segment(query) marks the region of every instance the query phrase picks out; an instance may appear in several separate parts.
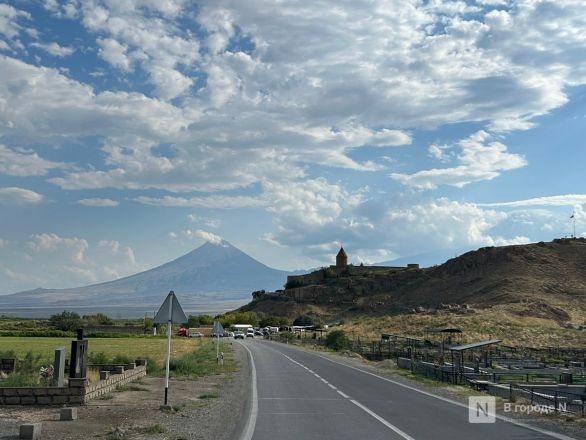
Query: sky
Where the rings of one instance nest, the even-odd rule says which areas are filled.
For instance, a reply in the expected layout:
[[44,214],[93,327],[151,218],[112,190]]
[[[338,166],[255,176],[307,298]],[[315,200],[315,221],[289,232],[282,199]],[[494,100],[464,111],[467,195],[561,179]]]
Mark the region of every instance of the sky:
[[171,261],[206,242],[224,239],[271,267],[292,270],[332,264],[340,244],[344,246],[352,263],[372,263],[438,252],[458,253],[480,247],[530,243],[573,235],[586,236],[585,138],[586,98],[586,4],[581,0],[330,0],[224,0],[202,1],[180,0],[0,0],[0,294],[41,287],[66,288],[112,280]]

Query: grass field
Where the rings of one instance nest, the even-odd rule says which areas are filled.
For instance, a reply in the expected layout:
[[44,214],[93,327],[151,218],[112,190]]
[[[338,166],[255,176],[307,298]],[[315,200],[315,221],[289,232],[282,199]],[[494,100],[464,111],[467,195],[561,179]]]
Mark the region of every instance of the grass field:
[[[163,367],[166,354],[166,346],[167,340],[163,338],[141,338],[132,337],[128,338],[88,338],[88,353],[91,358],[97,356],[108,359],[121,358],[132,360],[140,358],[148,358],[151,365],[150,371],[159,372]],[[184,371],[186,375],[199,375],[220,372],[215,370],[216,356],[215,341],[210,338],[193,339],[185,338],[173,338],[171,345],[171,362],[176,364],[177,371]],[[66,347],[66,359],[70,356],[71,338],[31,337],[0,337],[0,353],[13,351],[18,359],[22,359],[31,351],[35,357],[39,356],[43,363],[52,364],[56,347]],[[221,349],[225,354],[225,365],[222,371],[232,371],[235,367],[230,343],[221,341]],[[189,369],[184,365],[199,364],[198,368]]]

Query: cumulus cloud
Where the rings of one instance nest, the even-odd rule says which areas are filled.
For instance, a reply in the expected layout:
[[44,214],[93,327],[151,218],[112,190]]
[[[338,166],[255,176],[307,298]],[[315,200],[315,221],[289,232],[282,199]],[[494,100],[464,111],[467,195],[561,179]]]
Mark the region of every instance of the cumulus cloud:
[[183,236],[189,239],[196,239],[203,240],[209,242],[213,244],[221,245],[224,243],[224,239],[220,236],[210,232],[203,230],[199,229],[194,231],[189,229],[181,232],[182,236]]
[[15,41],[19,46],[20,44],[16,39],[22,31],[26,29],[22,23],[31,20],[31,14],[25,11],[17,9],[9,4],[0,4],[0,34],[11,40]]
[[37,154],[29,150],[13,150],[4,145],[0,144],[0,174],[4,174],[23,177],[28,176],[41,176],[45,175],[52,169],[64,168],[65,164],[57,162],[53,162],[42,158]]
[[277,231],[265,234],[262,239],[274,245],[302,247],[304,254],[324,263],[328,261],[337,246],[343,241],[343,245],[353,250],[353,254],[365,262],[370,263],[426,252],[432,249],[456,249],[527,243],[531,240],[525,234],[503,235],[497,232],[498,227],[510,220],[510,214],[492,209],[484,209],[473,203],[463,203],[443,198],[410,205],[403,203],[391,204],[377,200],[366,200],[344,206],[339,209],[327,209],[330,217],[321,222],[304,222],[302,210],[297,218],[285,215],[276,217]]
[[72,55],[76,49],[72,47],[62,46],[55,42],[45,43],[34,42],[29,45],[31,46],[40,49],[56,57],[63,58]]
[[100,240],[93,242],[80,237],[67,237],[52,233],[33,234],[24,242],[13,240],[6,243],[0,256],[0,273],[3,277],[2,293],[11,293],[17,290],[29,289],[38,287],[57,288],[77,287],[89,284],[108,281],[132,274],[146,269],[136,261],[133,249],[115,240]]
[[119,202],[115,200],[104,198],[88,198],[86,199],[81,199],[77,201],[77,203],[85,206],[98,207],[115,207],[119,205]]
[[88,86],[65,76],[57,69],[34,66],[13,58],[0,56],[0,95],[2,99],[0,107],[0,127],[4,136],[17,139],[20,145],[44,143],[60,143],[84,138],[88,136],[120,138],[125,138],[130,133],[136,133],[159,140],[186,127],[194,116],[169,104],[135,93],[105,91],[97,94]]
[[190,32],[181,29],[173,19],[181,12],[183,2],[138,2],[134,1],[114,2],[93,0],[81,3],[80,12],[83,24],[89,32],[108,37],[97,39],[101,47],[99,54],[105,61],[117,68],[128,70],[132,61],[140,64],[155,87],[157,96],[167,99],[173,99],[185,93],[193,83],[193,79],[181,72],[182,68],[191,68],[200,56],[199,52],[200,46],[198,39]]
[[[456,158],[460,165],[450,168],[434,169],[419,171],[413,174],[392,173],[389,177],[406,185],[424,189],[433,189],[440,185],[449,185],[461,188],[470,183],[483,180],[490,180],[500,175],[504,171],[524,167],[527,163],[523,156],[507,152],[506,145],[494,140],[490,134],[484,131],[479,131],[471,136],[458,142],[461,151]],[[443,149],[432,146],[431,152],[439,159],[443,159]]]
[[43,201],[45,199],[42,195],[31,190],[15,187],[2,187],[0,190],[0,203],[5,204],[37,204]]

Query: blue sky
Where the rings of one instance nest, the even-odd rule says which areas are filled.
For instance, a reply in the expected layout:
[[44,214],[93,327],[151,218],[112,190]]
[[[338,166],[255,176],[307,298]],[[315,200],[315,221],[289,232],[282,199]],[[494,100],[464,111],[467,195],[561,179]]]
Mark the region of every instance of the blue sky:
[[576,234],[585,237],[584,128],[586,113],[586,6],[580,0],[472,0],[306,1],[75,0],[59,1],[13,0],[0,6],[0,294],[38,287],[71,287],[115,279],[169,261],[208,241],[225,239],[266,264],[281,269],[309,268],[331,263],[341,243],[354,263],[372,263],[438,251],[458,253],[479,247],[535,242],[573,234],[570,216],[575,212]]

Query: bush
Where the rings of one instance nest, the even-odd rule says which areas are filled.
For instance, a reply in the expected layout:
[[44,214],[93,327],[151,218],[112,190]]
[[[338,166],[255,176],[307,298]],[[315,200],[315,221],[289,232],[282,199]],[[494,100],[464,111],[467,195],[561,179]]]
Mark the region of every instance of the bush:
[[286,317],[273,316],[269,316],[261,319],[259,324],[261,328],[262,327],[272,326],[275,327],[282,327],[288,325],[289,321]]
[[56,314],[51,316],[49,320],[51,326],[58,330],[69,331],[74,331],[82,327],[83,322],[80,316],[74,312],[64,311],[60,314]]
[[346,349],[348,346],[348,339],[345,332],[342,330],[336,330],[327,334],[326,339],[326,345],[327,347],[336,351],[340,351]]
[[87,323],[89,325],[114,325],[114,321],[111,319],[106,315],[102,313],[98,313],[94,315],[87,315],[83,316],[83,318]]
[[72,332],[68,332],[60,330],[54,330],[50,329],[44,330],[36,329],[38,330],[0,330],[0,336],[27,337],[73,337],[76,335]]

